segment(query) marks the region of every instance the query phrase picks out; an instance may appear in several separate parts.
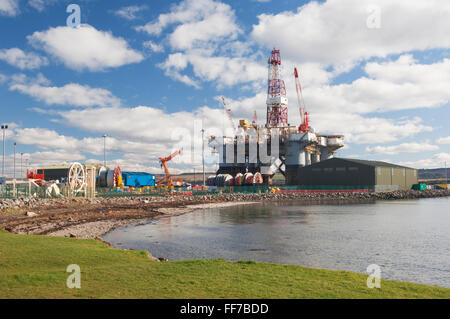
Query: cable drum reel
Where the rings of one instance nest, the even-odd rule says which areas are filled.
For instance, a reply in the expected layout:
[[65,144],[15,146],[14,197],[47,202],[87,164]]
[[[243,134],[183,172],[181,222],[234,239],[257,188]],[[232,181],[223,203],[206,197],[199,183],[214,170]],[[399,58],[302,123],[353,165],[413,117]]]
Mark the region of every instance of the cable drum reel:
[[87,179],[86,172],[83,165],[77,162],[75,162],[70,166],[68,174],[68,183],[70,191],[73,194],[78,194],[78,193],[86,190],[86,181]]
[[114,169],[113,177],[114,187],[121,187],[123,186],[122,175],[122,171],[120,167],[121,166],[118,166],[114,168]]

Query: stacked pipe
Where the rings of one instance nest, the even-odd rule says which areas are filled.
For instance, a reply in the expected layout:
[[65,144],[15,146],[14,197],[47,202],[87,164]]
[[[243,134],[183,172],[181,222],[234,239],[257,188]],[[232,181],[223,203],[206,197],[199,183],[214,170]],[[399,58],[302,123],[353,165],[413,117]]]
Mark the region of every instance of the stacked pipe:
[[234,182],[235,180],[235,185],[238,186],[242,185],[243,183],[243,175],[242,173],[238,173],[235,177]]
[[207,186],[216,186],[220,187],[227,186],[239,186],[244,185],[248,186],[255,185],[259,185],[263,184],[263,178],[260,172],[254,173],[256,174],[251,173],[247,173],[243,174],[239,173],[233,178],[233,176],[229,174],[224,174],[212,175],[207,178],[206,182]]
[[233,184],[233,177],[229,174],[218,174],[216,177],[215,181],[215,185],[220,187],[221,186],[232,186]]
[[263,184],[263,178],[261,173],[260,172],[256,172],[254,175],[253,180],[253,185],[258,185]]
[[215,186],[215,182],[216,176],[214,175],[212,175],[208,177],[206,181],[206,185],[209,186]]

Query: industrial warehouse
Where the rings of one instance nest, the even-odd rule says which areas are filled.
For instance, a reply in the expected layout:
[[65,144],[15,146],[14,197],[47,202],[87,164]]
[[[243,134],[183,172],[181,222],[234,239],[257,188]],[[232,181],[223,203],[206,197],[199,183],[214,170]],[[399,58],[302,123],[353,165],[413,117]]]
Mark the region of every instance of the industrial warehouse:
[[409,190],[418,182],[417,170],[410,168],[379,161],[370,161],[351,159],[332,158],[328,160],[310,165],[305,167],[299,168],[288,177],[294,181],[301,181],[302,185],[307,186],[315,186],[319,185],[332,186],[344,186],[356,189],[361,188],[367,188],[373,191],[386,191]]

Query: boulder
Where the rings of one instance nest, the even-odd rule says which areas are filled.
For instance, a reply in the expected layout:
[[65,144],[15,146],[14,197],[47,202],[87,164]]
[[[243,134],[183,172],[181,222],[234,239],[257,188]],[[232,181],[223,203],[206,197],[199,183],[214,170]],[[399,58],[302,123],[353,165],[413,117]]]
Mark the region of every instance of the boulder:
[[30,211],[28,212],[27,212],[24,214],[28,217],[34,217],[38,215],[39,214]]

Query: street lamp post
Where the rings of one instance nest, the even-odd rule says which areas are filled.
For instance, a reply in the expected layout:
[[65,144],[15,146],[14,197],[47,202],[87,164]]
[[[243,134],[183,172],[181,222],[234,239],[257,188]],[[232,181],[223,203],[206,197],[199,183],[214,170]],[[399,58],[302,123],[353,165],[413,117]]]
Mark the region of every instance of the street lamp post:
[[446,183],[448,189],[448,173],[447,168],[446,161],[443,163],[445,163],[445,167],[446,179]]
[[3,152],[2,169],[2,177],[5,177],[5,172],[4,174],[5,168],[5,132],[8,128],[8,125],[1,125],[1,127],[3,135]]
[[105,134],[102,136],[104,140],[104,167],[106,167],[106,139],[107,135]]
[[202,159],[203,175],[203,187],[207,186],[206,185],[205,180],[205,170],[204,153],[204,134],[205,130],[203,129],[201,130],[202,134]]
[[13,168],[14,166],[13,171],[13,177],[15,180],[16,176],[16,147],[17,143],[15,141],[14,144],[14,163]]
[[20,172],[19,176],[22,176],[20,177],[21,179],[23,175],[22,175],[23,173],[23,169],[22,162],[23,154],[25,153],[20,153],[21,157],[20,164]]

